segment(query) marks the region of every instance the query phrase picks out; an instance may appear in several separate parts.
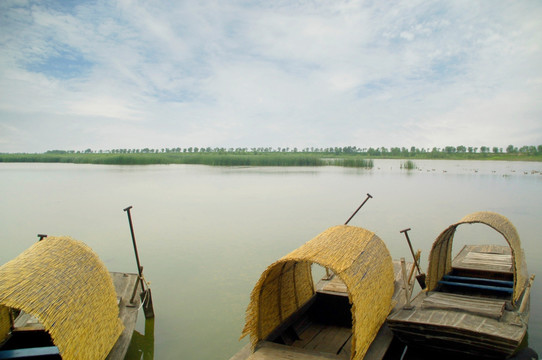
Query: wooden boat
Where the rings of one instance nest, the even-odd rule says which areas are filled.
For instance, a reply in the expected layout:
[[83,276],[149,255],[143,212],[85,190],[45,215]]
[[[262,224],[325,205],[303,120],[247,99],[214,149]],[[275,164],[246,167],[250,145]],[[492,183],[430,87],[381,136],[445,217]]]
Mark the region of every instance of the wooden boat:
[[[387,316],[396,304],[402,305],[405,299],[400,262],[394,263],[383,241],[375,234],[362,228],[343,225],[330,228],[292,252],[269,266],[262,274],[251,295],[243,336],[250,335],[251,342],[229,360],[288,359],[382,359],[394,336],[384,323]],[[330,271],[330,275],[324,278],[314,287],[311,270],[311,264],[321,265]]]
[[[388,316],[388,324],[396,336],[411,347],[429,347],[450,353],[461,353],[478,358],[509,358],[517,351],[526,334],[529,315],[530,290],[534,276],[529,279],[518,233],[509,220],[503,216],[492,212],[476,212],[465,217],[442,232],[434,242],[429,258],[429,267],[427,275],[427,288],[399,311]],[[508,245],[466,245],[453,260],[451,258],[454,235],[459,225],[475,223],[485,224],[502,234]]]
[[109,272],[93,251],[83,243],[66,237],[49,237],[38,242],[14,259],[0,267],[0,359],[30,358],[85,359],[106,359],[111,360],[124,359],[134,330],[141,301],[141,282],[138,274]]

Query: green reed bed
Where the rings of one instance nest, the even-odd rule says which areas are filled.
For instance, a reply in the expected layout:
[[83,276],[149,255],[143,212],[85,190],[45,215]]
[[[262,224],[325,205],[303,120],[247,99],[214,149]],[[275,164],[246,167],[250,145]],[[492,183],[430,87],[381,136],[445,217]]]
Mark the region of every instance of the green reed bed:
[[147,153],[125,154],[98,154],[92,153],[90,154],[0,154],[0,162],[34,162],[57,163],[95,164],[118,165],[138,165],[161,164],[198,164],[216,166],[321,166],[325,165],[324,161],[319,156],[311,154],[297,154],[293,153],[279,154],[274,153],[260,154],[204,153],[195,154],[175,153]]
[[372,159],[352,158],[346,158],[344,159],[339,159],[337,160],[335,165],[340,166],[346,167],[367,168],[373,168],[374,164]]
[[401,163],[401,169],[412,170],[417,169],[417,165],[412,161],[411,160],[407,160],[407,161]]
[[162,164],[197,164],[215,166],[279,166],[283,167],[294,166],[337,166],[363,168],[374,168],[373,160],[359,157],[350,156],[346,157],[332,158],[313,153],[272,153],[129,153],[121,154],[99,153],[39,154],[0,154],[0,162],[30,162],[53,163],[95,164],[110,165],[139,165]]

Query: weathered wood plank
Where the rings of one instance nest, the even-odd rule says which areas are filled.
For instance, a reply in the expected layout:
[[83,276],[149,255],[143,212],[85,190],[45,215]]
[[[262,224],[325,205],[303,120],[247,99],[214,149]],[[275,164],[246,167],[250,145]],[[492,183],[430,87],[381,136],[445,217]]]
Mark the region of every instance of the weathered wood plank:
[[316,291],[319,292],[332,295],[348,297],[348,293],[346,285],[342,281],[339,277],[333,274],[330,279],[321,279],[316,285]]
[[336,355],[327,354],[316,351],[312,351],[307,349],[302,349],[278,344],[264,341],[259,344],[257,350],[246,360],[329,360],[331,359],[338,360]]
[[[316,286],[316,291],[333,295],[342,296],[348,296],[346,285],[342,282],[338,276],[334,275],[331,279],[321,279]],[[392,300],[396,305],[397,308],[402,307],[405,302],[404,290],[402,284],[401,264],[399,260],[393,260],[394,272],[394,284],[395,286]],[[413,262],[406,262],[407,269],[411,269]],[[416,280],[412,279],[412,283]]]
[[[352,339],[352,335],[345,344],[341,350],[338,355],[340,359],[350,359],[351,357]],[[364,359],[365,360],[375,360],[377,359],[372,359],[366,355]],[[382,358],[378,359],[379,360]]]
[[325,326],[303,347],[306,349],[316,350],[322,352],[334,354],[338,354],[344,345],[352,335],[351,328],[347,328],[336,326]]
[[[111,272],[111,274],[117,295],[119,299],[119,317],[124,325],[124,329],[119,338],[107,357],[106,360],[119,360],[124,359],[126,353],[131,340],[134,329],[136,324],[138,311],[141,304],[141,300],[139,294],[139,278],[137,274],[132,274]],[[130,302],[135,287],[138,287],[133,303]]]
[[245,360],[250,357],[251,353],[252,355],[251,345],[252,344],[248,343],[242,349],[232,356],[229,360]]
[[487,339],[489,337],[498,338],[504,341],[517,342],[522,340],[526,330],[526,326],[520,321],[513,320],[518,315],[505,309],[501,319],[499,320],[475,314],[472,314],[460,311],[454,311],[438,309],[424,309],[421,304],[429,294],[421,293],[412,301],[413,309],[409,310],[402,310],[392,314],[388,318],[388,325],[395,331],[400,328],[407,328],[411,326],[419,326],[437,328],[442,327],[443,331],[450,332],[465,333],[467,334],[472,333],[474,337],[483,338]]
[[464,311],[472,314],[476,314],[490,317],[495,319],[499,319],[502,317],[505,307],[505,301],[496,299],[486,299],[476,297],[445,293],[432,292],[424,298],[421,304],[422,309],[432,309],[453,310]]
[[336,276],[334,276],[328,283],[324,285],[323,290],[326,291],[334,292],[339,293],[347,293],[347,288],[345,284]]
[[[386,322],[380,329],[376,337],[365,355],[364,360],[381,360],[384,356],[390,345],[393,339],[393,333],[390,329]],[[348,347],[348,358],[350,358],[351,344]],[[349,345],[351,338],[348,343]]]
[[13,331],[41,331],[45,330],[44,325],[40,323],[38,319],[32,315],[22,311],[21,312],[14,322],[14,327]]
[[513,273],[511,252],[509,246],[493,245],[466,245],[454,259],[452,263],[452,268],[463,269],[472,269],[490,272]]
[[310,343],[325,327],[326,326],[319,324],[311,324],[310,326],[305,329],[302,333],[298,334],[299,338],[291,345],[300,348],[305,348],[309,342]]

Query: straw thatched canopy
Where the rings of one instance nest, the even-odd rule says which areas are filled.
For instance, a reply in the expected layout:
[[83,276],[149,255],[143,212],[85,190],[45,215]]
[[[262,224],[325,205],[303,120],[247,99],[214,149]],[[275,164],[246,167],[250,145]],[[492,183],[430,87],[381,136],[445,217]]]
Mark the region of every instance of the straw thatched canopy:
[[427,274],[427,286],[428,290],[433,290],[438,285],[438,281],[446,274],[452,270],[452,247],[454,235],[457,227],[462,224],[468,224],[479,223],[487,225],[494,229],[502,235],[510,246],[512,259],[512,264],[514,276],[514,285],[513,302],[515,303],[520,297],[526,285],[527,275],[526,267],[523,250],[521,247],[520,239],[516,229],[512,223],[505,217],[499,214],[492,212],[477,212],[466,216],[457,223],[451,225],[439,235],[433,244],[429,258],[429,268]]
[[[114,286],[110,275],[105,266],[91,249],[83,243],[66,237],[48,237],[36,243],[17,257],[0,267],[0,324],[6,321],[5,307],[19,309],[36,317],[50,334],[61,355],[64,360],[79,359],[105,359],[124,327],[118,317],[118,308]],[[0,339],[4,338],[0,332]]]
[[391,300],[394,289],[394,276],[392,259],[383,241],[373,233],[361,228],[343,225],[330,228],[269,266],[262,274],[252,292],[250,303],[247,308],[246,323],[242,336],[250,335],[253,346],[259,341],[264,339],[284,320],[309,301],[314,293],[314,288],[310,264],[315,263],[330,269],[345,283],[352,306],[352,359],[362,359],[392,307]]

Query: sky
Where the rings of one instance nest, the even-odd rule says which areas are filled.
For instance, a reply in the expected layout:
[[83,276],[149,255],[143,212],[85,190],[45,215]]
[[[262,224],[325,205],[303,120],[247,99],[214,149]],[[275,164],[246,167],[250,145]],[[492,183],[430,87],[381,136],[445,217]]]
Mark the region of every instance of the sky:
[[1,0],[0,5],[0,152],[42,152],[50,150],[198,147],[327,147],[332,146],[441,148],[447,146],[500,147],[542,144],[542,1],[484,1],[342,1],[219,1],[215,0],[155,1],[110,0],[98,1],[35,1]]

